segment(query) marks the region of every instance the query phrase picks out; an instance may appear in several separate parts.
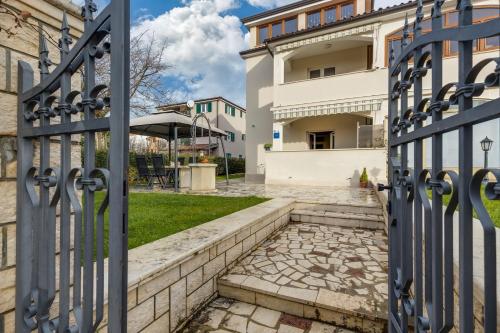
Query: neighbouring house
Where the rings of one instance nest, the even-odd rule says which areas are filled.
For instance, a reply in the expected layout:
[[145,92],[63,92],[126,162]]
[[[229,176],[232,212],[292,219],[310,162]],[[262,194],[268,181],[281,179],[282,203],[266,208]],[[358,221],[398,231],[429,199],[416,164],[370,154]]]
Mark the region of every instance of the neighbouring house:
[[[187,115],[194,119],[197,114],[203,113],[208,119],[211,125],[224,131],[228,134],[224,143],[225,152],[228,158],[245,158],[246,124],[246,109],[222,97],[215,97],[196,100],[194,108],[190,110],[186,102],[159,106],[157,112],[179,112]],[[219,142],[214,137],[209,142],[208,135],[196,139],[196,147],[198,151],[202,151],[207,155],[210,148],[212,155],[223,157],[224,152]],[[181,142],[180,151],[190,153],[192,149],[191,140],[185,140]],[[201,117],[198,121],[205,122]]]
[[[303,0],[242,19],[250,34],[250,48],[239,53],[246,63],[247,134],[246,151],[246,182],[256,182],[319,185],[356,185],[365,166],[372,181],[386,179],[386,152],[387,130],[392,127],[388,122],[388,69],[390,48],[394,48],[395,58],[399,53],[406,14],[409,20],[410,40],[417,2],[409,2],[374,11],[371,0]],[[480,142],[486,135],[495,142],[490,155],[490,166],[500,166],[500,120],[495,120],[481,125],[475,132],[474,166],[481,167],[483,163],[483,153],[480,148]],[[448,41],[444,45],[444,82],[453,82],[457,80],[458,43]],[[474,24],[499,17],[498,0],[474,1]],[[499,37],[476,40],[474,62],[490,57],[498,57]],[[447,142],[456,142],[458,134],[451,133],[444,136],[445,167],[455,168],[458,164],[458,146],[450,145],[450,150],[446,150]],[[443,6],[444,24],[449,27],[457,24],[458,14],[454,4],[445,2]],[[423,33],[429,30],[432,1],[424,1]],[[498,97],[499,90],[491,87],[475,104]],[[431,79],[429,75],[423,79],[424,98],[430,97]],[[458,108],[451,106],[444,117],[454,114]],[[425,152],[430,158],[430,145]]]

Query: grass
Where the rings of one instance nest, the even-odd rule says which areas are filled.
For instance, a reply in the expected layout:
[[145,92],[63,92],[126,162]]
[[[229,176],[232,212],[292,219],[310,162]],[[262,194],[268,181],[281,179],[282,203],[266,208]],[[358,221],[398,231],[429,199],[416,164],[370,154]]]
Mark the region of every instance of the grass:
[[[496,227],[500,228],[500,201],[492,201],[486,198],[485,194],[484,193],[484,186],[481,190],[481,195],[483,203]],[[444,196],[443,197],[443,205],[447,206],[449,202],[450,199],[450,195],[446,195]],[[432,198],[432,191],[428,189],[428,194],[429,198]],[[474,217],[477,218],[477,214],[474,210]],[[461,207],[457,207],[457,211],[459,208]]]
[[[236,179],[243,178],[245,174],[243,173],[236,173],[234,174],[229,174],[229,179]],[[216,179],[217,181],[226,180],[226,176],[224,175],[219,175],[221,176],[217,176]]]
[[[226,197],[160,193],[129,193],[129,233],[128,248],[131,249],[151,242],[232,213],[258,204],[268,200],[264,198],[254,197]],[[96,209],[103,198],[103,193],[96,193]],[[108,216],[106,216],[105,229],[105,240],[108,240]],[[106,257],[108,244],[105,244]]]

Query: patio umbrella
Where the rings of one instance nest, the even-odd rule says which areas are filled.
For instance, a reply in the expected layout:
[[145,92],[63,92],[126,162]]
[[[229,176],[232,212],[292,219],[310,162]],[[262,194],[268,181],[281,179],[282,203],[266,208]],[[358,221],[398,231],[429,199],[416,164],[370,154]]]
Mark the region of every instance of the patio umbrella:
[[[175,190],[178,191],[178,166],[177,162],[178,152],[178,139],[187,138],[192,138],[193,130],[192,132],[193,121],[189,116],[175,112],[162,112],[146,116],[135,118],[130,120],[130,133],[140,135],[157,137],[165,139],[169,141],[169,149],[171,140],[174,140],[175,168]],[[204,133],[208,133],[209,128],[212,136],[214,136],[220,140],[224,151],[224,144],[222,138],[227,136],[226,132],[222,130],[204,123],[196,122],[196,136],[200,136]],[[226,169],[226,175],[228,173]]]

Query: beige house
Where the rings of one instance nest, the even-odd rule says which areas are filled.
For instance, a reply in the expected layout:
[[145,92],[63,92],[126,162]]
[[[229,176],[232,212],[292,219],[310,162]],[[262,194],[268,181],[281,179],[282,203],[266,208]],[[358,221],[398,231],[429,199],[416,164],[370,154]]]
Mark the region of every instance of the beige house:
[[[203,113],[208,119],[211,125],[225,131],[228,135],[224,144],[225,151],[228,157],[239,158],[245,158],[246,122],[246,110],[242,107],[222,97],[215,97],[197,100],[196,99],[194,108],[190,110],[185,102],[183,103],[171,104],[158,107],[159,112],[174,111],[184,113],[193,118],[198,114]],[[223,150],[219,143],[213,137],[210,147],[208,137],[202,137],[196,139],[197,149],[207,152],[209,148],[215,155],[223,157]],[[188,145],[185,145],[180,148],[188,151],[192,148]],[[206,121],[202,119],[198,121]]]
[[[405,15],[409,15],[410,33],[417,2],[411,2],[373,11],[371,1],[359,0],[303,0],[242,19],[250,34],[250,48],[239,53],[246,62],[247,81],[246,102],[248,112],[246,152],[246,181],[253,182],[323,185],[356,185],[364,166],[373,180],[386,178],[386,153],[388,65],[389,49],[393,46],[396,57],[401,47],[400,42]],[[456,81],[457,43],[447,42],[444,47],[444,82]],[[499,16],[498,0],[475,1],[474,21],[479,22]],[[498,37],[477,40],[474,61],[498,55],[499,49]],[[453,4],[445,2],[443,10],[447,27],[456,24],[458,15]],[[425,0],[423,30],[430,29],[430,14],[432,2]],[[499,139],[499,124],[494,123],[484,130]],[[424,80],[424,97],[429,97],[431,81],[428,76]],[[484,95],[486,99],[498,96],[498,90],[491,89]]]

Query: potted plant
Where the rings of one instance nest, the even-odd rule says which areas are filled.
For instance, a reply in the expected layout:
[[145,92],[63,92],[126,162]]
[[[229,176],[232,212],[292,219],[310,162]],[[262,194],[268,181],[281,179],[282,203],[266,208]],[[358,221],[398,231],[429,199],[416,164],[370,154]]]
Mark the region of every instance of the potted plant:
[[270,143],[268,143],[264,145],[265,152],[266,151],[270,151],[272,147],[272,144]]
[[367,188],[368,186],[368,177],[367,173],[366,168],[363,168],[363,171],[361,175],[359,181],[361,189],[362,188]]

